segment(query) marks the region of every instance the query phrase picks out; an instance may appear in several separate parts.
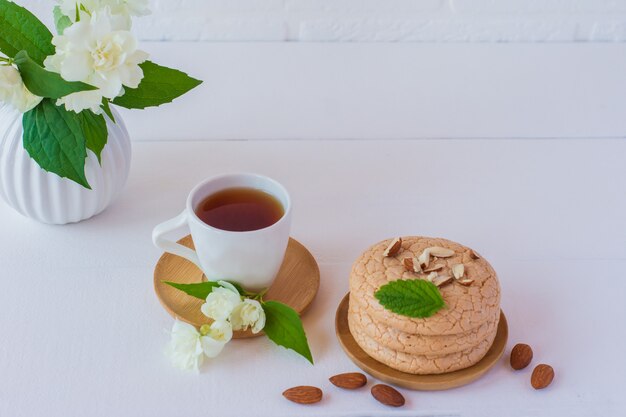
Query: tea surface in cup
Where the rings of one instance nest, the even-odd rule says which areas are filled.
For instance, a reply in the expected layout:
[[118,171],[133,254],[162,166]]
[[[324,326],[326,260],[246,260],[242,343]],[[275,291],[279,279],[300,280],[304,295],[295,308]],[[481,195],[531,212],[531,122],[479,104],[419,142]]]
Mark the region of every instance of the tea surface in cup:
[[202,200],[195,209],[196,215],[205,223],[212,227],[227,231],[234,231],[238,232],[259,230],[271,226],[284,216],[284,208],[277,198],[268,193],[257,189],[245,187],[234,187],[215,192]]

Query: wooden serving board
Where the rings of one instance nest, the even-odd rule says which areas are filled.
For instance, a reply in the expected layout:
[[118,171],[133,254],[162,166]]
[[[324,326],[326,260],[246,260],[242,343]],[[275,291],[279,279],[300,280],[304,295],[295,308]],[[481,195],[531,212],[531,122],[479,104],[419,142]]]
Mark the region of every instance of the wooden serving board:
[[[263,299],[279,301],[288,305],[301,315],[314,299],[319,289],[320,277],[319,268],[312,254],[300,243],[294,239],[290,238],[283,263],[277,276]],[[174,317],[198,327],[212,321],[199,311],[203,301],[163,283],[164,280],[179,283],[197,283],[206,280],[201,270],[192,263],[181,257],[168,253],[164,253],[157,263],[154,272],[154,287],[158,298],[163,307]],[[249,330],[244,332],[240,331],[234,333],[234,338],[244,338],[262,335],[263,331],[255,335]],[[189,234],[178,242],[193,249],[193,240]]]
[[357,366],[374,377],[386,382],[409,389],[430,391],[451,389],[468,384],[481,377],[498,362],[504,352],[508,337],[508,327],[505,315],[501,312],[496,336],[492,345],[483,359],[471,367],[456,371],[442,374],[424,375],[409,374],[392,368],[372,358],[357,344],[350,331],[348,321],[349,292],[342,300],[337,309],[335,321],[337,337],[346,354]]

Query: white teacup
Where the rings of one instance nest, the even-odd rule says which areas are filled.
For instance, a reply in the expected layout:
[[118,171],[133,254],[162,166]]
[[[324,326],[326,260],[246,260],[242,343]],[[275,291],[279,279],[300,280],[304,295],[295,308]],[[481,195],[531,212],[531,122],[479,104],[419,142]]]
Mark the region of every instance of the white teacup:
[[[240,173],[212,177],[197,185],[188,196],[185,210],[178,216],[155,227],[152,236],[154,244],[159,248],[167,252],[183,257],[198,266],[210,281],[224,280],[235,281],[247,289],[257,291],[269,287],[280,269],[289,239],[291,220],[291,201],[287,191],[278,181],[256,174]],[[262,229],[249,231],[226,231],[211,226],[202,221],[196,214],[196,208],[205,198],[219,191],[237,187],[242,187],[258,189],[275,197],[281,204],[284,210],[283,216],[275,223]],[[188,224],[195,247],[195,251],[162,236],[181,227]]]

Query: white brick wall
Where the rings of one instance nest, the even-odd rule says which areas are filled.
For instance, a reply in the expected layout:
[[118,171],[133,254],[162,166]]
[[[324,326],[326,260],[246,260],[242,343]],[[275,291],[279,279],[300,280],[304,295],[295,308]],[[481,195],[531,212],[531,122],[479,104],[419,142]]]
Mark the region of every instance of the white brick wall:
[[[136,20],[135,27],[139,37],[145,40],[226,41],[364,41],[462,42],[525,42],[626,41],[626,0],[153,0],[153,15]],[[47,22],[51,20],[48,16],[51,0],[15,0],[34,11]]]

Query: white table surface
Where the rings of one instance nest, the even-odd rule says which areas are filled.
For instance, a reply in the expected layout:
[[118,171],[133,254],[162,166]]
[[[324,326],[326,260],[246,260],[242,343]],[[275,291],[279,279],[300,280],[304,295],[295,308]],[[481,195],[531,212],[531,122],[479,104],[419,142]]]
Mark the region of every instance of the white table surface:
[[[27,220],[0,203],[0,278],[0,417],[34,416],[316,416],[431,415],[498,416],[619,416],[626,410],[624,387],[626,328],[626,190],[626,141],[618,140],[471,140],[151,142],[135,143],[131,176],[122,197],[108,211],[89,221],[64,227],[44,226]],[[266,173],[287,185],[294,202],[293,236],[305,244],[319,261],[322,279],[318,297],[303,319],[316,362],[315,366],[262,338],[232,342],[219,358],[209,361],[198,376],[173,370],[163,353],[172,319],[160,306],[152,289],[152,269],[161,253],[150,244],[152,226],[178,213],[191,186],[209,175],[240,170]],[[408,401],[403,410],[390,410],[378,404],[367,391],[345,392],[331,386],[327,378],[337,373],[358,370],[343,353],[334,335],[334,313],[346,290],[351,262],[372,242],[402,234],[443,236],[474,247],[488,258],[501,276],[502,307],[508,318],[511,336],[505,357],[483,378],[467,387],[441,392],[403,392]],[[515,373],[507,364],[508,351],[516,342],[528,342],[535,350],[534,364],[549,363],[557,375],[550,388],[536,392],[528,384],[532,367]],[[318,385],[326,392],[322,403],[310,406],[293,405],[280,396],[283,389],[302,384]]]

